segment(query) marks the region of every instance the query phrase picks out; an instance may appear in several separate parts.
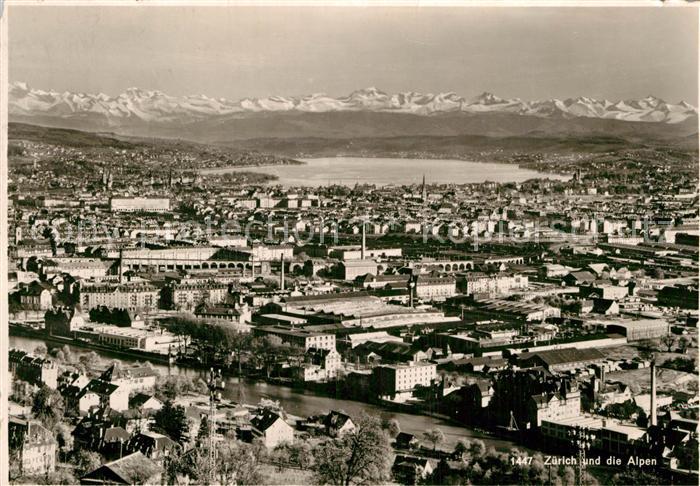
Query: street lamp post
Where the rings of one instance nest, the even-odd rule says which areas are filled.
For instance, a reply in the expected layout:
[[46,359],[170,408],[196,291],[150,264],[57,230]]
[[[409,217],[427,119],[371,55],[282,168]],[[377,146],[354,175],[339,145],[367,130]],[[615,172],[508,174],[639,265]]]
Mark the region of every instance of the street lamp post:
[[214,475],[216,456],[214,445],[214,434],[216,429],[215,424],[216,403],[221,401],[221,392],[225,387],[225,383],[221,371],[210,367],[209,378],[207,382],[207,386],[209,391],[209,415],[208,419],[209,433],[208,447],[209,475],[209,483],[212,484],[214,479]]

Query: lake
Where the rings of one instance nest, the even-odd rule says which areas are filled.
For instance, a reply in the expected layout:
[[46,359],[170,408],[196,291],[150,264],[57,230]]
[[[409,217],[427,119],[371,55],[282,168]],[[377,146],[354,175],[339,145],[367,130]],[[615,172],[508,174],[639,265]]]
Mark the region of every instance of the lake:
[[230,167],[200,170],[201,174],[218,174],[245,171],[275,175],[280,179],[271,183],[288,187],[299,186],[311,186],[315,187],[332,184],[339,184],[351,186],[355,184],[398,185],[420,184],[424,174],[427,183],[453,183],[458,184],[490,182],[520,182],[535,178],[547,178],[559,180],[569,180],[568,176],[538,172],[510,164],[486,163],[444,159],[363,158],[359,157],[329,157],[319,158],[299,159],[304,165],[286,165],[251,167]]

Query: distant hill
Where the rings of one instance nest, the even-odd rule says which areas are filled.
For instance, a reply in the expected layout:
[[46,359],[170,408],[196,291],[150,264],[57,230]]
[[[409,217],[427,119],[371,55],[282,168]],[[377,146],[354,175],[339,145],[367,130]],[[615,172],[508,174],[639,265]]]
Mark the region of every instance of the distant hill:
[[582,97],[563,100],[525,101],[518,99],[504,99],[487,92],[469,100],[452,93],[424,94],[414,92],[387,94],[375,88],[366,88],[338,98],[317,94],[295,98],[279,96],[235,101],[201,95],[174,97],[161,92],[132,88],[115,97],[103,94],[46,91],[31,88],[23,83],[13,83],[9,89],[10,120],[47,126],[92,131],[107,131],[127,135],[175,138],[206,142],[219,142],[263,138],[330,138],[481,135],[492,137],[538,137],[606,134],[612,136],[667,139],[687,137],[697,132],[698,117],[696,108],[684,102],[673,104],[652,96],[637,100],[608,101]]
[[72,129],[39,126],[30,124],[11,122],[8,125],[8,140],[22,140],[74,147],[111,147],[125,149],[134,148],[135,144],[118,138],[115,134],[102,134]]

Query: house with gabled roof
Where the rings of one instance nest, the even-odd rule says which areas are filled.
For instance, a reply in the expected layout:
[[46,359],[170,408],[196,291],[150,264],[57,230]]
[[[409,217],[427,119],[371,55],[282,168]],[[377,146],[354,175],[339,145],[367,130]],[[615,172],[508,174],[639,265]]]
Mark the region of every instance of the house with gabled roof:
[[139,451],[149,458],[155,460],[161,460],[172,455],[175,451],[179,449],[179,444],[166,435],[150,431],[143,431],[133,436],[128,444],[128,449],[133,452]]
[[137,393],[131,397],[129,401],[129,409],[137,409],[143,412],[154,412],[161,409],[163,405],[163,402],[154,396],[149,394],[141,393]]
[[104,464],[80,478],[80,484],[107,485],[160,484],[162,468],[156,463],[139,452],[136,452],[117,460]]
[[325,417],[323,421],[327,434],[333,437],[337,437],[349,432],[355,431],[356,427],[350,416],[342,412],[336,411],[330,411]]
[[260,438],[267,448],[273,448],[282,443],[292,443],[294,440],[294,429],[278,414],[268,409],[265,409],[258,415],[250,419],[250,427],[239,427],[239,436],[244,440],[251,441],[256,438]]
[[439,462],[435,459],[410,455],[395,455],[394,462],[392,468],[392,473],[395,479],[402,484],[416,484],[430,475],[434,470]]
[[592,285],[596,280],[596,276],[592,273],[588,271],[575,271],[569,273],[563,278],[563,282],[569,286]]
[[83,388],[76,394],[68,400],[72,407],[77,408],[78,413],[85,414],[93,407],[97,407],[102,409],[109,408],[119,411],[128,410],[129,390],[114,384],[98,379],[93,379]]

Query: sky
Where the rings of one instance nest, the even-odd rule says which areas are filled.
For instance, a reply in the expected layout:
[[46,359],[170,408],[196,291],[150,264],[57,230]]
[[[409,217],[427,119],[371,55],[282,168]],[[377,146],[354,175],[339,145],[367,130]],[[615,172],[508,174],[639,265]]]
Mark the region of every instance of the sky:
[[234,7],[47,7],[13,6],[9,8],[9,81],[23,81],[36,88],[117,95],[130,87],[159,90],[175,96],[198,94],[235,99],[276,95],[291,96],[323,92],[335,97],[372,85],[386,92],[454,92],[468,98],[487,90],[503,97],[518,97],[529,100],[583,96],[613,100],[646,97],[649,93],[671,102],[683,100],[698,105],[698,8],[582,8],[560,7],[520,8],[474,7],[464,8]]

